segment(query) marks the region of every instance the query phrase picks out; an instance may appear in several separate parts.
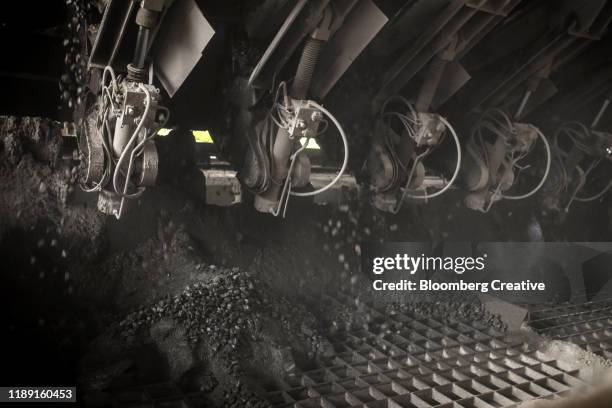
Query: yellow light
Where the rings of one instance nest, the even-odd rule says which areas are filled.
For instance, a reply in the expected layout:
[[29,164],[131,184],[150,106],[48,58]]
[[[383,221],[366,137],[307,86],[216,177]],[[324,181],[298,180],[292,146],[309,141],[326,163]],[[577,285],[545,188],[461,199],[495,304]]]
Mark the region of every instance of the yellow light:
[[157,135],[162,136],[167,136],[172,130],[173,129],[167,128],[161,128],[157,133]]
[[210,132],[207,130],[193,130],[192,133],[197,144],[198,143],[209,143],[209,144],[213,143],[213,141]]
[[[307,150],[320,150],[320,147],[314,138],[311,138],[308,142],[308,143],[306,147]],[[300,139],[300,142],[302,146],[306,143],[307,139],[308,138],[304,137]]]

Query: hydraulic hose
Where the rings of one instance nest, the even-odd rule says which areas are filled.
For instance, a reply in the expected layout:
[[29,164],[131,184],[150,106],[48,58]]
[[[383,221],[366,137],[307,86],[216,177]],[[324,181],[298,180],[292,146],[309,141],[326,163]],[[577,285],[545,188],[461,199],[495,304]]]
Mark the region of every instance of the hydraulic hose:
[[320,56],[324,43],[324,41],[309,37],[305,44],[291,89],[290,96],[295,99],[301,100],[306,99],[308,91],[310,87],[316,66]]
[[326,185],[316,190],[308,192],[295,192],[291,191],[290,194],[294,196],[304,197],[313,196],[325,192],[338,182],[345,172],[348,165],[349,157],[349,150],[348,139],[341,125],[335,117],[326,109],[322,106],[312,101],[311,104],[318,109],[329,118],[336,127],[339,133],[343,143],[344,152],[342,165],[339,171],[332,181]]
[[530,191],[524,194],[520,195],[512,196],[501,194],[499,196],[505,199],[516,200],[520,200],[528,198],[532,196],[539,191],[546,181],[548,177],[550,171],[552,160],[552,154],[549,143],[547,139],[543,133],[536,127],[534,127],[540,139],[543,143],[545,148],[546,154],[546,161],[544,173],[540,181],[537,186]]
[[145,62],[147,54],[148,46],[149,42],[150,32],[149,28],[143,26],[139,26],[138,30],[133,63],[136,68],[141,69],[145,68]]

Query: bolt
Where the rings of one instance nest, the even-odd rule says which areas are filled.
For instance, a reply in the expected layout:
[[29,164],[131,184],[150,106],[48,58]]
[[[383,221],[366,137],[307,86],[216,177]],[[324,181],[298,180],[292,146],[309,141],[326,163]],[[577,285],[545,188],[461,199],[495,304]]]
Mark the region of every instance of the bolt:
[[317,122],[323,119],[323,116],[321,112],[319,111],[314,111],[311,116],[311,120],[314,122]]

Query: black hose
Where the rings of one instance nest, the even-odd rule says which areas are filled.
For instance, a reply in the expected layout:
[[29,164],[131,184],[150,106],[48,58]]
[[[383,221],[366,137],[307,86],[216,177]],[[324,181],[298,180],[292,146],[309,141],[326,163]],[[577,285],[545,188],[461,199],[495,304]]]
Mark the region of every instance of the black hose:
[[314,73],[318,60],[320,56],[324,41],[315,39],[309,37],[305,44],[297,70],[291,89],[291,97],[295,99],[301,100],[306,98]]
[[146,55],[147,55],[149,39],[150,31],[147,27],[139,26],[138,30],[133,63],[136,68],[143,69],[145,65]]

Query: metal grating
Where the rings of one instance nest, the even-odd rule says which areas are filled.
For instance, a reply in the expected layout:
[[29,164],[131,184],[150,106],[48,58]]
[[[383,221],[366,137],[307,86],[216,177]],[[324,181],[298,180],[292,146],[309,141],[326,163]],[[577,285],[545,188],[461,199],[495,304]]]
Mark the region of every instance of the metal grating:
[[529,324],[539,333],[549,338],[567,341],[575,344],[587,350],[612,361],[612,299],[576,304],[571,304],[555,307],[537,309],[530,312]]
[[[268,399],[275,407],[345,407],[470,408],[515,407],[525,401],[541,398],[552,399],[565,395],[569,389],[584,384],[577,371],[563,371],[554,361],[550,361],[521,343],[511,340],[504,334],[484,324],[445,317],[439,319],[415,315],[411,312],[389,314],[371,305],[360,304],[358,312],[368,317],[369,323],[362,328],[329,334],[335,351],[334,357],[312,369],[300,370],[284,379],[275,390],[269,390]],[[325,297],[325,301],[342,308],[355,306],[353,298],[342,296],[338,298]]]

